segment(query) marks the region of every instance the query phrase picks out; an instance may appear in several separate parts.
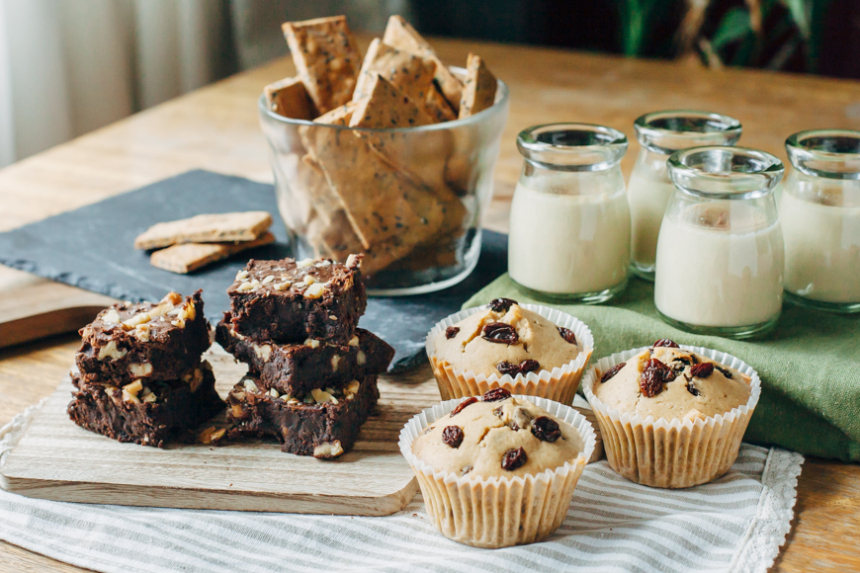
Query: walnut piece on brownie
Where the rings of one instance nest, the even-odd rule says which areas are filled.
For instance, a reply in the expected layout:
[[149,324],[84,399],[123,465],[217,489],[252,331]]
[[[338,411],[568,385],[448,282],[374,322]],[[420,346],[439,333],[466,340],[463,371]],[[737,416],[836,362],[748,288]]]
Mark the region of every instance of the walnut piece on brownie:
[[227,290],[231,303],[230,319],[235,332],[259,340],[266,340],[281,344],[302,342],[309,338],[322,339],[345,344],[352,338],[359,319],[366,309],[367,298],[360,270],[362,255],[350,255],[345,264],[336,263],[329,259],[320,259],[260,261],[252,260],[238,273],[234,282]]
[[191,296],[184,298],[176,292],[169,293],[158,303],[145,302],[136,304],[126,303],[115,305],[99,313],[94,321],[79,331],[83,341],[75,359],[84,379],[110,380],[113,384],[123,385],[138,379],[173,380],[199,364],[201,354],[210,346],[210,327],[204,316],[201,290]]
[[354,381],[340,389],[317,389],[299,396],[282,395],[276,390],[264,390],[258,379],[249,374],[227,396],[228,410],[227,422],[233,426],[228,432],[228,439],[237,439],[248,436],[256,437],[275,436],[281,441],[284,452],[326,459],[339,457],[351,449],[363,424],[371,414],[379,398],[376,376],[370,376]]
[[353,380],[384,373],[394,356],[394,349],[371,332],[358,328],[352,338],[345,344],[327,341],[307,340],[302,343],[282,345],[267,341],[254,340],[233,331],[228,312],[216,329],[216,340],[224,349],[238,360],[248,365],[250,372],[259,377],[263,390],[275,389],[282,394],[297,396],[324,387],[341,388]]

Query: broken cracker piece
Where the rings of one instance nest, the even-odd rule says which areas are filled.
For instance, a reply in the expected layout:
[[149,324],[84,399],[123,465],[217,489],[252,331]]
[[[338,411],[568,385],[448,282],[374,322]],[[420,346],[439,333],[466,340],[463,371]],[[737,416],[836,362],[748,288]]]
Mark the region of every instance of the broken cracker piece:
[[228,257],[234,254],[253,248],[273,243],[275,239],[271,233],[266,233],[256,240],[237,243],[189,243],[174,245],[164,249],[156,251],[151,255],[150,260],[152,266],[179,274],[187,274],[211,263]]
[[473,53],[469,53],[467,60],[467,76],[463,88],[458,117],[462,119],[476,114],[494,105],[497,86],[497,81],[495,77],[486,67],[482,59]]
[[373,82],[373,72],[377,73],[417,103],[424,102],[428,94],[433,88],[433,82],[436,65],[432,60],[385,44],[377,38],[372,41],[365,56],[353,96],[353,102],[370,95],[370,87]]
[[401,16],[394,15],[389,18],[383,38],[384,43],[399,49],[415,53],[432,60],[436,63],[435,78],[438,83],[443,94],[453,109],[458,112],[461,98],[462,83],[439,58],[428,42]]
[[348,27],[345,16],[338,16],[283,24],[282,28],[290,49],[298,73],[319,113],[323,114],[350,101],[355,87],[361,64],[361,56],[356,43]]
[[293,77],[284,79],[265,86],[264,91],[268,109],[281,116],[294,119],[311,120],[318,115],[310,98],[303,82],[298,78]]
[[272,225],[271,214],[263,211],[249,211],[217,214],[202,214],[190,218],[156,224],[137,237],[134,244],[135,248],[146,250],[184,243],[216,243],[246,241],[251,241],[256,239]]

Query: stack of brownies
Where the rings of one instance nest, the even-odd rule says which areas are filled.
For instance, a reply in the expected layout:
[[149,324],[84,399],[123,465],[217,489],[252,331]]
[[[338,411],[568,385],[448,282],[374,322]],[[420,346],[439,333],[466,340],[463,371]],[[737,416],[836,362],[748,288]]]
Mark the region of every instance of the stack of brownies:
[[198,291],[188,298],[171,291],[160,303],[119,304],[100,312],[94,322],[80,331],[84,343],[76,355],[76,370],[72,370],[72,381],[76,389],[67,410],[71,418],[80,427],[121,441],[161,447],[170,439],[190,437],[197,426],[225,407],[214,388],[214,377],[210,365],[201,359],[201,355],[210,345],[210,327],[203,314],[203,302]]
[[352,447],[362,425],[372,413],[378,399],[377,375],[385,372],[395,352],[391,347],[373,334],[356,326],[366,307],[366,295],[360,271],[361,256],[350,255],[345,265],[326,259],[251,261],[228,289],[232,307],[216,328],[216,341],[238,360],[249,365],[249,372],[228,394],[228,438],[275,436],[281,441],[284,452],[323,458],[337,458]]

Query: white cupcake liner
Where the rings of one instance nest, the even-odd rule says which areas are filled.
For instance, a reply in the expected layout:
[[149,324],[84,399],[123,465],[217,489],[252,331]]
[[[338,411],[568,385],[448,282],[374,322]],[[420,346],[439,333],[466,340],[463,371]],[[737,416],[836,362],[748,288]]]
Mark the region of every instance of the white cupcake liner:
[[682,349],[700,354],[722,365],[730,367],[750,377],[750,396],[747,402],[725,413],[694,420],[674,418],[670,420],[650,416],[643,418],[638,414],[610,408],[595,396],[593,390],[603,373],[621,362],[626,362],[649,347],[633,349],[602,358],[588,371],[582,382],[583,393],[595,413],[609,464],[617,473],[637,483],[661,488],[683,488],[709,482],[725,474],[736,459],[743,436],[761,393],[761,383],[758,373],[749,365],[737,358],[725,353],[700,347],[681,345]]
[[492,388],[503,387],[512,393],[542,397],[569,405],[572,401],[594,349],[593,335],[587,325],[571,315],[546,306],[522,303],[522,308],[535,312],[558,326],[566,328],[574,332],[577,344],[581,351],[575,359],[559,367],[513,376],[494,373],[489,376],[455,368],[446,361],[435,358],[435,339],[449,327],[476,313],[487,309],[486,305],[461,311],[438,322],[427,335],[425,346],[443,400],[472,396],[480,396]]
[[424,410],[409,420],[400,433],[399,444],[400,450],[416,474],[428,514],[440,532],[452,540],[477,547],[496,548],[540,541],[550,536],[564,520],[577,482],[595,446],[596,436],[591,423],[580,413],[568,406],[539,397],[518,395],[514,397],[528,400],[558,419],[574,427],[583,439],[584,449],[576,458],[554,469],[548,469],[535,475],[484,478],[468,474],[460,476],[452,472],[437,471],[412,453],[412,443],[428,426],[454,409],[463,399],[448,400]]

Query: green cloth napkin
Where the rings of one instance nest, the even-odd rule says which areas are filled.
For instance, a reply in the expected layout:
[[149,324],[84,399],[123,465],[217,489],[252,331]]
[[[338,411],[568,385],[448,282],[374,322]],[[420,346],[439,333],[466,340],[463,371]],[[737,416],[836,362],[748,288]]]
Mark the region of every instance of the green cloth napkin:
[[757,370],[762,380],[762,393],[746,434],[745,441],[766,445],[776,445],[805,454],[860,462],[860,316],[831,314],[786,305],[777,328],[766,337],[750,341],[735,341],[719,337],[690,334],[671,327],[660,319],[653,301],[654,291],[653,284],[632,278],[624,294],[605,305],[549,304],[529,297],[505,274],[483,289],[462,306],[467,308],[484,304],[497,297],[508,297],[523,303],[537,303],[555,307],[578,318],[587,324],[594,335],[595,351],[592,360],[628,349],[648,345],[661,338],[668,338],[682,344],[701,346],[726,352],[743,360]]

